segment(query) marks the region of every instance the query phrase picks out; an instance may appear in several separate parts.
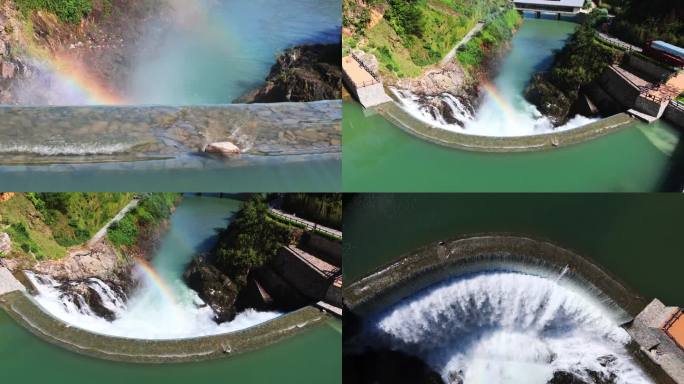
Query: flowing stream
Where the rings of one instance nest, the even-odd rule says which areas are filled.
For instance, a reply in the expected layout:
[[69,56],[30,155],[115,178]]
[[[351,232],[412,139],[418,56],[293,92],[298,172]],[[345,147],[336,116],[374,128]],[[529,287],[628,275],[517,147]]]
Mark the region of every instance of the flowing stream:
[[87,279],[86,284],[96,292],[105,307],[113,312],[116,317],[112,322],[93,313],[80,295],[67,295],[59,288],[60,284],[46,276],[27,274],[40,293],[35,297],[39,304],[50,313],[67,323],[89,331],[114,336],[145,339],[167,339],[186,338],[230,332],[246,328],[273,319],[281,314],[274,312],[258,312],[250,309],[238,314],[234,320],[219,325],[213,321],[214,313],[182,279],[182,274],[187,264],[200,252],[209,250],[213,244],[217,229],[225,228],[232,214],[238,210],[240,204],[238,200],[187,196],[172,216],[169,231],[162,237],[159,249],[150,264],[140,260],[134,268],[134,279],[140,283],[128,299],[117,287],[112,287],[97,279]]
[[[392,90],[402,107],[415,117],[432,125],[444,129],[460,133],[487,136],[519,136],[539,134],[570,129],[585,125],[596,120],[579,115],[572,117],[565,125],[555,128],[550,120],[539,112],[536,107],[525,100],[523,96],[524,89],[534,73],[547,68],[552,64],[554,50],[562,48],[566,40],[576,27],[575,23],[565,21],[526,19],[512,39],[512,48],[500,65],[500,71],[491,84],[487,83],[481,85],[482,99],[478,110],[473,113],[472,107],[465,102],[449,94],[445,94],[431,97],[433,103],[424,103],[421,97],[405,90],[397,89]],[[453,116],[460,123],[449,123],[433,105],[436,100],[447,106]]]
[[547,383],[556,372],[571,373],[588,383],[593,383],[592,374],[619,384],[639,384],[652,382],[631,358],[625,349],[630,337],[618,324],[613,315],[589,295],[563,282],[563,272],[556,280],[520,273],[502,271],[479,273],[443,282],[405,299],[384,312],[371,322],[372,342],[418,357],[425,361],[449,383],[512,383],[539,384]]

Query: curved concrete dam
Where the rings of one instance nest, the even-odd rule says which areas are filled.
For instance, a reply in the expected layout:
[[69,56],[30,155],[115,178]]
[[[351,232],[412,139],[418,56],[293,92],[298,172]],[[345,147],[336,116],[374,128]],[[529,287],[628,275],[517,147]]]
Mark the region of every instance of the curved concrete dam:
[[242,162],[264,156],[291,156],[298,155],[323,156],[341,153],[341,100],[304,103],[246,104],[176,107],[154,106],[102,107],[0,107],[0,165],[29,164],[115,162],[178,158],[184,155],[204,153],[210,144],[228,142],[235,144],[242,154],[228,160]]
[[67,324],[46,313],[39,305],[24,292],[15,291],[0,296],[0,304],[11,317],[34,334],[48,342],[78,353],[108,360],[136,363],[166,363],[199,361],[232,356],[251,351],[270,345],[323,323],[332,317],[313,307],[306,307],[291,313],[240,331],[206,337],[170,340],[145,340],[108,336],[89,332]]
[[536,240],[528,237],[502,234],[485,234],[462,237],[430,244],[420,248],[401,257],[395,262],[383,267],[351,284],[344,289],[345,304],[352,311],[361,315],[366,315],[388,306],[404,298],[446,279],[489,270],[510,271],[526,273],[556,279],[561,274],[574,285],[578,285],[592,294],[600,297],[601,301],[616,311],[623,323],[630,321],[647,303],[646,299],[631,290],[608,272],[584,257],[546,241]]
[[349,351],[397,351],[420,359],[449,383],[505,382],[510,383],[546,383],[564,377],[573,377],[573,382],[586,383],[607,380],[616,383],[653,383],[649,365],[640,365],[629,334],[620,326],[632,320],[645,301],[591,261],[551,243],[518,236],[483,234],[434,243],[410,253],[352,284],[344,293],[349,311],[359,316],[358,329],[346,335]]

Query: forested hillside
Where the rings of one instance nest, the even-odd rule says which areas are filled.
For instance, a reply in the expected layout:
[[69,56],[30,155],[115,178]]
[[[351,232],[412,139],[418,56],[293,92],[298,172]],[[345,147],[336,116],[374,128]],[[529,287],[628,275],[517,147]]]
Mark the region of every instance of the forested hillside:
[[[374,54],[380,63],[380,70],[385,76],[398,77],[411,77],[420,75],[424,67],[439,62],[480,20],[495,17],[511,3],[506,0],[357,0],[343,0],[344,9],[343,20],[344,29],[343,44],[346,52],[355,48]],[[497,39],[491,33],[487,39]],[[511,14],[509,18],[515,17]]]

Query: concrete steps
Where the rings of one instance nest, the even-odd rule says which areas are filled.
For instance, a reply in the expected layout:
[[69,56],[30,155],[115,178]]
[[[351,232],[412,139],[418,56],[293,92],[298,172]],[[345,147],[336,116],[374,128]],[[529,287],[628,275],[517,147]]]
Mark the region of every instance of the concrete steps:
[[638,111],[634,109],[630,109],[626,112],[642,121],[646,122],[649,124],[651,124],[659,119],[658,117],[649,115],[645,113]]

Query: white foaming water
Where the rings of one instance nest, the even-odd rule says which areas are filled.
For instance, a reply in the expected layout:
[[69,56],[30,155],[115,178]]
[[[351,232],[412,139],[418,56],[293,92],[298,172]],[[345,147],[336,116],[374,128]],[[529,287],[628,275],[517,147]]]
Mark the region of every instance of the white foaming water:
[[140,270],[135,269],[137,278],[141,279],[140,285],[128,300],[123,294],[117,292],[104,282],[94,278],[88,279],[85,284],[94,290],[100,298],[104,306],[115,314],[116,319],[111,322],[94,314],[81,295],[74,296],[66,295],[60,288],[60,283],[49,277],[26,272],[27,276],[37,289],[38,295],[34,298],[49,313],[68,324],[91,332],[113,336],[140,339],[176,339],[197,337],[225,333],[244,329],[275,318],[282,314],[275,312],[260,312],[249,309],[237,315],[233,321],[218,324],[213,321],[214,313],[198,296],[181,281],[176,281],[173,287],[174,295],[173,299],[164,297],[157,286],[151,281],[139,275]]
[[[458,133],[482,136],[508,137],[534,135],[565,131],[583,126],[599,119],[577,115],[569,120],[565,125],[554,127],[553,123],[539,112],[536,107],[520,97],[516,97],[517,107],[513,107],[498,96],[485,95],[480,109],[473,114],[473,108],[465,102],[448,93],[444,93],[438,96],[422,97],[406,90],[389,88],[399,101],[399,105],[411,115],[417,119],[436,127]],[[441,103],[450,110],[452,115],[459,123],[449,123],[437,108],[431,105],[435,103]],[[421,101],[421,99],[429,100],[430,104]]]
[[588,382],[594,382],[588,375],[588,371],[596,372],[606,378],[613,377],[616,383],[639,384],[652,382],[628,355],[626,345],[630,340],[629,336],[617,323],[613,316],[591,297],[546,278],[514,272],[492,272],[472,275],[443,283],[406,299],[386,311],[371,323],[371,342],[421,358],[444,377],[444,381],[468,384],[480,383],[539,384],[547,383],[557,371],[570,372]]

